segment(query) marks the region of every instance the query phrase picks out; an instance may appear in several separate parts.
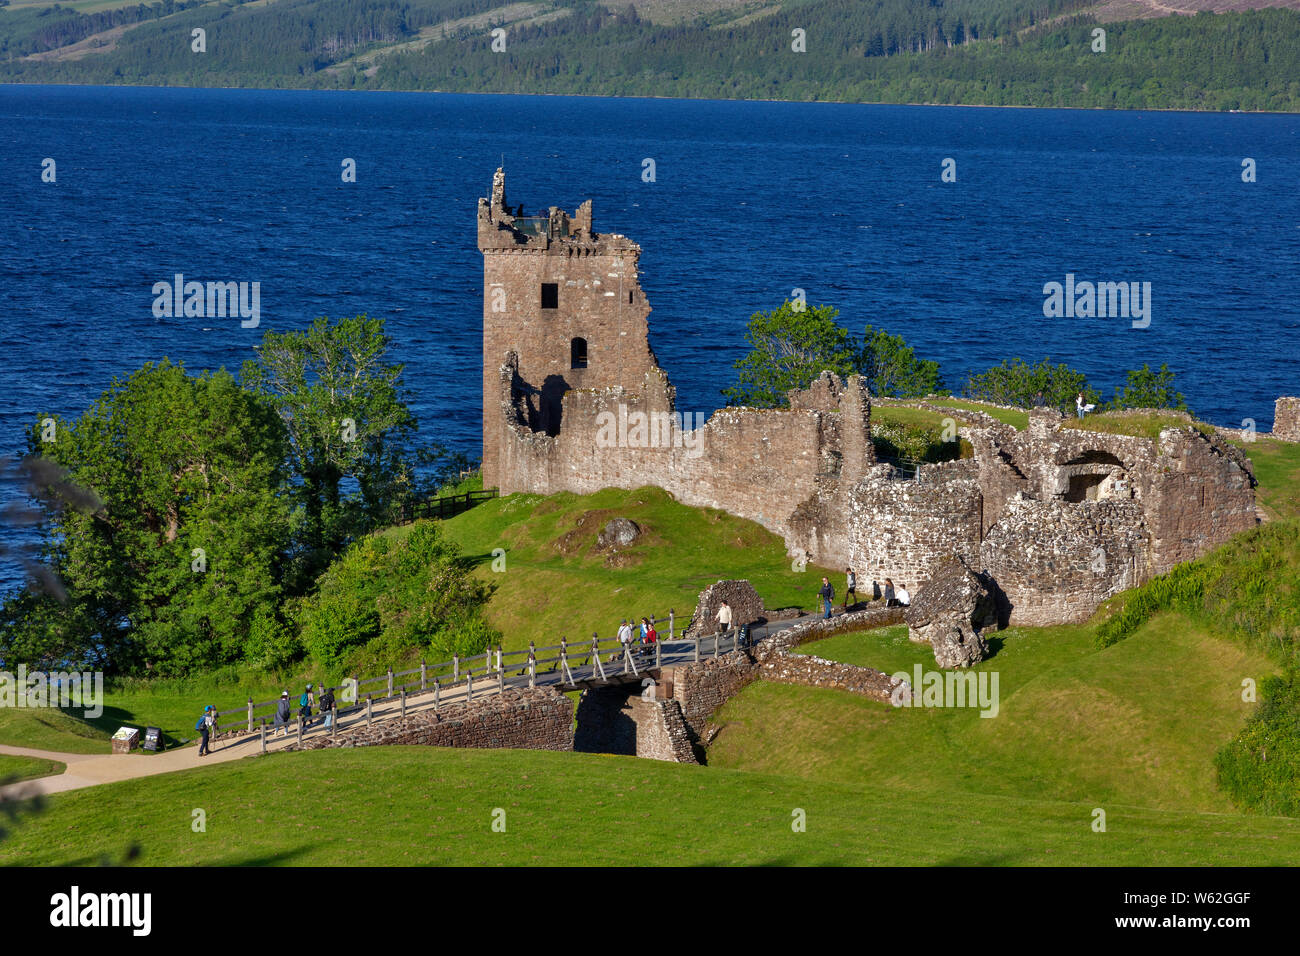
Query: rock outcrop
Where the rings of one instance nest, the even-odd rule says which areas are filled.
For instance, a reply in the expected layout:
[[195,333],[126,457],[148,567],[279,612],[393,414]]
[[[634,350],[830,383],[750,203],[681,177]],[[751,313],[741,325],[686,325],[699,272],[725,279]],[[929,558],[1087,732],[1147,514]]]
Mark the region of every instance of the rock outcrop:
[[619,517],[608,521],[597,537],[597,548],[603,550],[630,546],[642,533],[640,526],[626,518]]
[[946,668],[968,667],[987,656],[989,648],[980,631],[998,624],[996,583],[988,575],[974,571],[959,557],[941,564],[931,579],[920,591],[903,616],[909,627],[909,639],[932,645],[937,665]]
[[764,619],[764,603],[748,580],[721,580],[706,588],[700,593],[694,614],[684,636],[692,637],[697,633],[714,633],[718,628],[716,614],[723,601],[727,601],[731,606],[733,627],[749,625]]

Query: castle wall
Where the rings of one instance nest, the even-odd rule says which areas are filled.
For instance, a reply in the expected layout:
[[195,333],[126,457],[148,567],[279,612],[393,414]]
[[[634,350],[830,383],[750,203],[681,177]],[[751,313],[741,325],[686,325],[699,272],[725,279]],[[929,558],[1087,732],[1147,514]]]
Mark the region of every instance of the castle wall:
[[1275,403],[1274,424],[1272,434],[1275,438],[1291,442],[1300,442],[1300,397],[1284,396],[1277,399]]

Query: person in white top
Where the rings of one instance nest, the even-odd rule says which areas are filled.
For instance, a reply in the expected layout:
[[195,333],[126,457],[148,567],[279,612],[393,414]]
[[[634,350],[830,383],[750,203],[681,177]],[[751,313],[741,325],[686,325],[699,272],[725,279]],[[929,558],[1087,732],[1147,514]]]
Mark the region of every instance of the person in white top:
[[904,585],[900,582],[896,591],[896,600],[898,605],[906,607],[910,605],[910,595]]
[[[625,651],[630,648],[632,641],[632,628],[626,619],[623,619],[617,632],[617,636]],[[617,655],[611,654],[610,661],[613,661]]]
[[732,619],[732,611],[728,602],[723,601],[716,614],[716,619],[719,624],[719,630],[724,633],[730,630]]

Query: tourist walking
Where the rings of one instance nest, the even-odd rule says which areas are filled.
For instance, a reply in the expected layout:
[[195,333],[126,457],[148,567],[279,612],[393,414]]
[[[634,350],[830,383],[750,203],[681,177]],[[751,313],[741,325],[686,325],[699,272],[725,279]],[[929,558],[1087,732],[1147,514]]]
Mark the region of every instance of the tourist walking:
[[312,692],[312,684],[309,683],[299,701],[300,708],[299,715],[302,719],[304,729],[310,728],[311,724],[310,718],[313,712],[314,696]]
[[217,711],[214,705],[206,705],[204,713],[206,722],[210,735],[210,741],[215,741],[218,736],[218,726]]
[[[623,619],[618,630],[618,638],[624,650],[624,657],[633,640],[632,629],[627,619]],[[611,655],[610,661],[614,661],[614,655]]]
[[289,692],[284,690],[278,703],[274,719],[274,726],[279,735],[287,735],[287,729],[291,716],[291,706],[289,696]]
[[719,625],[719,633],[726,633],[731,629],[732,619],[732,610],[728,602],[724,600],[721,604],[716,613],[715,617]]
[[213,709],[209,705],[197,722],[195,729],[200,733],[200,742],[198,752],[198,756],[202,757],[209,754],[209,746],[210,722],[209,712]]
[[319,699],[320,709],[324,717],[323,727],[327,729],[332,727],[334,722],[335,698],[332,688],[326,687],[323,691]]
[[1085,414],[1085,405],[1083,393],[1079,392],[1076,396],[1076,413],[1078,418],[1083,418]]
[[830,619],[832,616],[834,594],[833,587],[827,578],[823,577],[819,594],[823,602],[824,608],[824,619]]
[[895,590],[892,579],[886,577],[885,582],[883,598],[884,598],[886,607],[893,607],[897,605]]
[[854,605],[857,603],[856,584],[856,576],[853,569],[850,567],[846,569],[846,589],[844,603],[844,610],[847,611],[850,601],[850,595],[852,596]]

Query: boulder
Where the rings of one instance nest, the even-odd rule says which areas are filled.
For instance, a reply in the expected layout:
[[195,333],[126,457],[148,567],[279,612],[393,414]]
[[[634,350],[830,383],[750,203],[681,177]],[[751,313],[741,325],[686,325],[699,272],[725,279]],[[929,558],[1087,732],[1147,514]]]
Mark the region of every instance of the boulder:
[[974,571],[962,558],[952,558],[939,566],[903,615],[909,627],[909,638],[915,642],[930,644],[934,650],[937,664],[942,667],[967,667],[988,655],[988,646],[980,631],[998,625],[997,586],[989,574]]
[[693,636],[697,633],[710,634],[718,630],[717,611],[724,599],[732,606],[732,627],[747,626],[766,618],[762,600],[750,582],[743,580],[721,580],[706,588],[700,593],[694,614],[684,636]]
[[597,547],[602,550],[628,546],[640,536],[642,531],[639,525],[629,519],[621,518],[610,519],[599,534],[597,540]]

